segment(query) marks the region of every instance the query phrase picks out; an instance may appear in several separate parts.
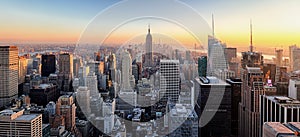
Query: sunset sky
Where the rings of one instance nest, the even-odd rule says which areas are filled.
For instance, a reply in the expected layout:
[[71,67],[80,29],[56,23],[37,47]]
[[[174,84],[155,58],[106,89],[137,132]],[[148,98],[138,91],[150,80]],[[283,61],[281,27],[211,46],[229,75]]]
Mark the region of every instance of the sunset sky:
[[[253,37],[254,45],[258,47],[268,47],[273,48],[278,47],[287,47],[293,44],[300,45],[300,0],[253,0],[249,1],[223,0],[211,0],[207,1],[195,0],[181,0],[196,10],[211,27],[211,15],[214,14],[215,20],[215,32],[217,37],[228,45],[234,47],[248,47],[249,43],[249,22],[252,18],[253,26]],[[116,0],[94,0],[90,1],[70,0],[53,0],[49,1],[43,0],[2,0],[0,3],[0,16],[1,20],[0,27],[0,42],[76,42],[90,21],[100,12],[119,1]],[[188,45],[193,45],[194,42],[183,35],[185,34],[182,30],[178,29],[178,31],[174,30],[169,34],[175,33]],[[153,33],[158,33],[167,27],[162,27],[158,29],[159,23],[149,23],[154,25],[152,26]],[[135,28],[139,32],[146,33],[147,23]],[[127,39],[126,35],[113,34],[120,39]],[[140,5],[136,4],[127,10],[133,10]],[[166,10],[173,10],[171,9],[163,9]],[[120,11],[121,13],[127,11]],[[177,33],[182,32],[181,35]],[[133,23],[131,26],[135,26]]]

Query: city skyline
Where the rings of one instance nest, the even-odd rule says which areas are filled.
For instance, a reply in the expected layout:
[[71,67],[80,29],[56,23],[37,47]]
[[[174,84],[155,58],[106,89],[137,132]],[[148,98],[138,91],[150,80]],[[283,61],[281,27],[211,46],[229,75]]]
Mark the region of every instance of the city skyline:
[[[288,2],[278,1],[244,1],[232,2],[214,1],[210,2],[204,1],[189,0],[187,1],[179,1],[189,6],[198,12],[203,19],[211,26],[211,15],[214,14],[215,20],[215,33],[216,37],[229,45],[227,46],[245,48],[249,46],[249,20],[252,19],[253,23],[253,42],[255,47],[260,48],[266,47],[273,48],[282,48],[286,49],[292,44],[300,45],[299,35],[297,31],[300,27],[300,20],[295,18],[300,11],[297,7],[300,3],[298,0],[292,0]],[[0,25],[2,29],[0,32],[0,41],[9,43],[14,42],[77,42],[88,23],[98,14],[120,1],[93,1],[88,3],[84,3],[77,1],[72,2],[64,1],[53,1],[49,2],[29,1],[26,2],[14,0],[12,1],[2,1],[0,5],[2,11],[0,16],[5,22]],[[106,43],[118,44],[123,43],[130,38],[137,36],[132,34],[127,30],[132,30],[132,27],[137,34],[144,34],[144,28],[146,28],[147,24],[151,24],[155,43],[161,40],[155,39],[155,33],[171,36],[176,40],[183,41],[182,44],[188,47],[192,47],[196,42],[185,33],[180,27],[173,24],[177,28],[171,31],[162,25],[169,25],[161,21],[146,20],[142,23],[139,21],[126,25],[116,32],[115,37],[113,37]],[[167,11],[172,9],[163,9]],[[139,5],[137,4],[132,7]]]

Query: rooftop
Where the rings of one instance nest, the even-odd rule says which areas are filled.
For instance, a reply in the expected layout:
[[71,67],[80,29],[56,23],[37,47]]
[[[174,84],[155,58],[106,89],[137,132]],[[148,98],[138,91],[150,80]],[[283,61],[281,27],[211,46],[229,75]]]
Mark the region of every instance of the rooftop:
[[201,85],[216,85],[231,86],[229,84],[222,80],[215,77],[206,77],[206,78],[209,82],[208,83],[206,82],[201,81],[199,77],[196,77],[195,79],[197,82],[198,83]]
[[40,115],[42,114],[30,114],[28,115],[22,115],[14,120],[18,121],[30,121],[34,119]]
[[275,131],[273,132],[282,133],[289,134],[293,134],[295,133],[288,128],[279,122],[267,122],[263,124],[265,125],[263,126],[265,126],[273,130]]

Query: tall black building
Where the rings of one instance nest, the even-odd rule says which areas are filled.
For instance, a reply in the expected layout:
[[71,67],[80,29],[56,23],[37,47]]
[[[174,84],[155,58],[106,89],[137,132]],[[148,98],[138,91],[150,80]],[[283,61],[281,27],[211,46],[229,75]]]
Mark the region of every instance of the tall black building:
[[241,97],[242,83],[241,79],[238,78],[234,79],[228,79],[225,81],[231,85],[231,117],[231,135],[234,136],[238,136],[239,127],[238,126],[239,121],[238,116],[239,110],[239,102],[241,101]]
[[55,55],[42,55],[42,68],[41,72],[43,77],[48,77],[51,73],[55,73],[56,69],[56,64]]
[[[231,136],[231,114],[232,108],[231,103],[231,86],[227,83],[215,77],[208,77],[206,78],[202,77],[198,78],[198,77],[194,79],[195,87],[195,99],[194,97],[195,103],[195,110],[197,114],[200,118],[199,129],[198,135],[203,137],[216,136]],[[208,118],[212,115],[212,119]]]

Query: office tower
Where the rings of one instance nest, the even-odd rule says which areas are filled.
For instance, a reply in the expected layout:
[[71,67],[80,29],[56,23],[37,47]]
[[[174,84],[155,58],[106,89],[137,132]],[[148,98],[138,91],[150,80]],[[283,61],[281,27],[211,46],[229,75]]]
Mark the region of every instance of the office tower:
[[241,77],[243,82],[243,86],[241,96],[241,102],[239,106],[239,123],[240,130],[239,132],[239,136],[250,137],[258,137],[260,133],[260,128],[261,128],[259,123],[260,119],[259,114],[260,116],[259,107],[259,102],[260,104],[259,95],[260,95],[264,94],[263,79],[264,78],[263,73],[260,68],[256,67],[246,67],[246,68]]
[[34,86],[30,89],[29,96],[31,98],[31,102],[36,104],[40,106],[45,106],[51,101],[55,101],[59,98],[60,94],[57,88],[57,85],[49,84],[41,84]]
[[19,67],[18,52],[18,48],[15,46],[0,46],[0,107],[2,107],[9,104],[10,103],[12,99],[17,98],[18,94],[18,71]]
[[214,22],[214,18],[212,15],[212,25],[213,29],[212,36],[208,36],[208,68],[207,66],[208,71],[207,72],[209,76],[215,76],[215,71],[221,70],[228,69],[228,64],[226,60],[225,53],[226,44],[224,43],[220,43],[222,42],[215,37]]
[[28,62],[26,57],[24,56],[20,56],[19,59],[19,78],[18,83],[20,84],[25,82],[25,77],[27,74],[27,66]]
[[300,62],[299,64],[300,60],[300,48],[295,45],[291,46],[289,48],[290,66],[290,70],[292,71],[295,71],[300,70]]
[[161,101],[165,101],[165,102],[170,98],[171,101],[173,102],[177,102],[180,92],[180,74],[179,61],[177,60],[160,60],[160,87],[159,96]]
[[145,50],[145,66],[147,67],[151,67],[153,63],[153,56],[152,41],[152,36],[150,32],[150,24],[148,28],[148,33],[146,37]]
[[241,101],[241,99],[242,83],[241,79],[237,78],[230,78],[232,79],[227,79],[226,82],[231,85],[231,135],[236,136],[238,136],[239,127],[238,125],[239,121],[238,117],[239,119],[239,104]]
[[82,65],[82,59],[78,57],[76,58],[74,58],[73,61],[73,74],[74,78],[79,78],[79,69]]
[[276,66],[280,67],[283,66],[283,50],[281,49],[277,50],[275,50],[276,54]]
[[82,86],[78,87],[77,92],[76,98],[78,103],[81,110],[86,116],[87,118],[91,112],[90,103],[90,89],[89,91],[87,87],[80,87]]
[[59,55],[59,83],[61,91],[68,92],[72,92],[71,89],[71,83],[73,76],[73,55],[68,53],[64,53]]
[[170,111],[168,118],[168,120],[169,136],[178,137],[198,137],[198,134],[199,120],[197,115],[193,109],[191,105],[179,104],[169,104],[171,105],[167,106]]
[[[194,80],[194,85],[195,83],[194,90],[194,94],[196,98],[193,99],[197,102],[195,102],[195,110],[198,116],[209,115],[213,115],[211,120],[205,125],[205,119],[200,119],[199,122],[199,136],[230,136],[231,134],[231,114],[232,110],[231,103],[231,89],[230,85],[223,81],[215,77],[206,77],[208,78],[200,77],[196,77]],[[214,97],[213,102],[208,102],[210,94]],[[220,101],[220,104],[217,104],[217,101]],[[214,116],[213,114],[215,112]]]
[[290,79],[288,85],[288,97],[295,99],[300,100],[300,79]]
[[124,51],[122,56],[122,60],[121,75],[122,82],[121,83],[121,91],[126,92],[132,91],[132,88],[130,84],[130,79],[132,76],[132,60],[130,55],[129,52],[125,51]]
[[76,129],[75,124],[75,118],[76,108],[74,100],[72,96],[68,95],[62,95],[58,100],[56,104],[56,114],[64,117],[64,121],[66,130],[70,131],[74,133],[75,133]]
[[299,101],[288,97],[280,96],[271,96],[261,95],[260,98],[261,99],[260,106],[260,117],[261,121],[260,122],[261,126],[263,126],[264,122],[279,122],[283,123],[294,122],[300,122],[300,117],[299,119],[300,113],[300,105]]
[[208,41],[209,41],[208,50],[208,73],[210,76],[214,76],[215,75],[215,71],[221,70],[228,69],[228,64],[225,57],[224,50],[226,46],[227,45],[223,44],[215,38],[209,36]]
[[228,64],[229,70],[234,72],[237,77],[238,75],[238,66],[239,68],[238,64],[239,65],[237,61],[236,62],[237,56],[237,48],[225,48],[224,53],[225,51],[226,62],[227,60]]
[[24,109],[22,110],[12,110],[8,109],[0,112],[0,136],[19,137],[23,136],[37,137],[41,137],[42,135],[42,114],[24,114]]
[[139,75],[138,80],[141,80],[142,78],[142,74],[143,68],[142,63],[143,59],[142,61],[142,55],[138,56],[136,58],[136,63],[138,67],[138,73]]
[[51,73],[55,73],[56,71],[56,62],[55,55],[42,55],[42,76],[44,77],[48,77]]
[[199,77],[206,77],[207,75],[207,56],[203,56],[199,58],[198,59],[198,71]]

